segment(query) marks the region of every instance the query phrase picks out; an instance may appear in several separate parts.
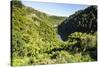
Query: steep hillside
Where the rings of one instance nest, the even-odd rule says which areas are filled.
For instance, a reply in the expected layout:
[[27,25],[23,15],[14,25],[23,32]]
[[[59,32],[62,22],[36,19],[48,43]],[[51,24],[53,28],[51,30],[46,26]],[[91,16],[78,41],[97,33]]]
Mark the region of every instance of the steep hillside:
[[76,12],[76,13],[72,15],[67,19],[61,23],[58,27],[58,34],[60,34],[62,39],[65,40],[66,40],[67,36],[71,34],[71,33],[78,32],[92,33],[95,33],[97,30],[97,6],[91,6],[89,7],[84,10],[80,10]]
[[89,55],[92,59],[97,60],[97,6],[93,6],[95,5],[91,6],[87,8],[84,10],[80,10],[78,11],[74,14],[69,17],[61,23],[58,27],[58,33],[61,37],[62,40],[65,41],[66,44],[62,46],[65,48],[62,48],[68,51],[73,54],[77,53],[81,53],[82,56],[87,55]]
[[[57,21],[63,21],[63,20],[65,17],[50,16],[42,12],[36,10],[30,7],[27,7],[23,5],[20,1],[12,1],[12,61],[15,62],[11,64],[16,65],[20,65],[20,64],[16,62],[19,62],[23,64],[25,63],[20,62],[22,61],[17,59],[20,59],[22,57],[26,57],[31,58],[33,58],[29,60],[31,61],[26,61],[30,64],[34,64],[32,63],[36,64],[37,62],[37,64],[44,63],[44,61],[47,62],[48,57],[50,56],[44,52],[46,52],[52,49],[60,46],[60,43],[58,39],[57,38],[56,34],[57,34],[55,30],[54,25],[58,25],[60,22]],[[36,55],[40,55],[40,54],[43,56],[39,57]],[[32,59],[36,58],[38,59],[34,60]],[[44,56],[46,55],[47,57]],[[26,58],[22,58],[24,59]],[[45,59],[47,60],[43,60]]]

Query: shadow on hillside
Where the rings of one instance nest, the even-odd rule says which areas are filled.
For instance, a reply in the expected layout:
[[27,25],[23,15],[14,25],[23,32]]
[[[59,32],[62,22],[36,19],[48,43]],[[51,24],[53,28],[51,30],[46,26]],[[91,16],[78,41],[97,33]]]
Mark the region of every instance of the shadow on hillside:
[[68,20],[64,20],[58,27],[58,33],[63,41],[66,41],[69,34],[70,35],[72,33],[76,32],[76,28],[77,27],[73,26],[74,25],[70,23],[70,24],[65,22]]
[[[81,22],[81,25],[78,25],[80,24],[75,21],[71,19],[72,20],[67,20],[69,21],[65,20],[59,25],[57,29],[58,29],[58,33],[63,41],[66,41],[68,37],[71,33],[78,32],[87,33],[88,34],[89,33],[94,34],[97,30],[97,24],[96,20],[91,22],[88,22],[87,27],[83,26],[81,26],[82,24]],[[88,27],[91,26],[90,28]],[[84,25],[84,24],[83,23],[83,25]]]
[[[90,48],[88,49],[84,52],[81,51],[83,50],[79,50],[77,51],[76,49],[81,47],[79,46],[75,44],[75,45],[67,47],[65,47],[55,48],[51,50],[46,52],[46,53],[53,54],[51,53],[56,52],[60,51],[58,52],[62,51],[66,51],[70,53],[72,55],[79,53],[83,54],[82,55],[82,56],[86,56],[87,54],[93,59],[96,61],[97,61],[97,48],[96,47],[94,48]],[[52,59],[56,58],[55,54],[53,57],[52,55]],[[73,49],[70,49],[71,48]]]
[[83,32],[88,33],[94,34],[93,33],[97,32],[97,7],[95,6],[91,6],[85,9],[86,10],[78,11],[74,14],[70,16],[65,20],[58,26],[58,33],[63,41],[66,41],[69,34],[70,35],[72,33],[76,32],[80,32],[85,33]]

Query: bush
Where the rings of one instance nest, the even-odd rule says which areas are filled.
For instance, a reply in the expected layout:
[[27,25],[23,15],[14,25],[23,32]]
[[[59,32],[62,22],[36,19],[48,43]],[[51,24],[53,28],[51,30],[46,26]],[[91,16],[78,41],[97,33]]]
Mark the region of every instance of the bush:
[[71,42],[75,42],[74,47],[76,45],[77,48],[79,45],[79,50],[80,48],[83,52],[87,50],[88,49],[95,48],[97,45],[96,39],[96,35],[89,34],[78,32],[74,32],[76,33],[72,33],[69,37],[69,40],[67,41]]

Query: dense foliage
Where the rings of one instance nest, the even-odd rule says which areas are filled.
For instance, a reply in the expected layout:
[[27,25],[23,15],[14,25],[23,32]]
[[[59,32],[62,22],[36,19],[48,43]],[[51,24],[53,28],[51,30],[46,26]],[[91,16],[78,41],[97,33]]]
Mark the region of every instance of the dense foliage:
[[[68,40],[64,42],[59,39],[61,38],[58,38],[57,27],[62,21],[66,18],[68,17],[50,16],[42,12],[36,10],[30,7],[25,6],[19,1],[12,1],[12,20],[11,25],[12,23],[12,30],[11,28],[12,34],[12,45],[11,43],[12,49],[11,48],[12,54],[12,65],[15,66],[29,65],[44,64],[50,64],[61,63],[84,62],[91,61],[95,61],[97,60],[97,56],[96,52],[97,52],[96,32],[94,33],[83,33],[78,31],[74,32],[67,36],[65,36],[67,39]],[[87,22],[88,24],[88,21]]]

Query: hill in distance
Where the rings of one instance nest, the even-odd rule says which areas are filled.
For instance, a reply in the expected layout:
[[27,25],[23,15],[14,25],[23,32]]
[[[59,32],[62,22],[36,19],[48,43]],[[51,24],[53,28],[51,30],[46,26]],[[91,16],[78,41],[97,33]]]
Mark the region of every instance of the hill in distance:
[[60,37],[64,40],[66,40],[65,36],[66,37],[72,33],[77,32],[93,33],[96,33],[97,31],[97,6],[91,6],[89,7],[84,10],[80,10],[78,11],[74,14],[69,17],[67,18],[69,19],[64,20],[58,27],[58,33],[62,36]]

